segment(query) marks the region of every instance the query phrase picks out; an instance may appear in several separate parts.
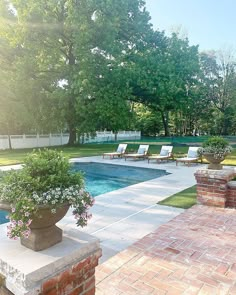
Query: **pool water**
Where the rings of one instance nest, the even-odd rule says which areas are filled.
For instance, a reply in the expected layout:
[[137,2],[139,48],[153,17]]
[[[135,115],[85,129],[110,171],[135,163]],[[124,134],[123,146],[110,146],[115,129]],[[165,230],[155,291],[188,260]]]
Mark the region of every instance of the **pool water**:
[[8,222],[10,221],[5,217],[9,214],[7,211],[6,211],[0,210],[0,224],[2,224]]
[[[80,171],[84,174],[85,180],[85,184],[86,188],[90,193],[94,197],[102,194],[116,190],[122,188],[135,184],[164,176],[169,174],[165,170],[144,168],[107,164],[90,162],[82,163],[77,162],[72,164],[72,171]],[[0,210],[0,224],[8,222],[6,218],[8,212]]]
[[85,179],[86,188],[93,196],[97,196],[109,192],[122,188],[145,181],[160,177],[169,174],[165,170],[144,168],[108,164],[89,162],[91,163],[80,163],[78,162],[73,164],[73,171],[81,171],[84,173]]

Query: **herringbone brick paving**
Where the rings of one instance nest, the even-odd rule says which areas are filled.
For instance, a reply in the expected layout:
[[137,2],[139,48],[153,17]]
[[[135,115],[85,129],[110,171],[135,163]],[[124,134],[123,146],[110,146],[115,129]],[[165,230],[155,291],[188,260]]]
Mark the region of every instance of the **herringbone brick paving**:
[[161,226],[154,232],[146,236],[122,252],[116,255],[96,268],[96,295],[119,295],[123,294],[148,295],[162,294],[173,295],[183,294],[190,295],[194,294],[207,295],[236,295],[236,209],[223,209],[198,205],[197,204],[166,224]]

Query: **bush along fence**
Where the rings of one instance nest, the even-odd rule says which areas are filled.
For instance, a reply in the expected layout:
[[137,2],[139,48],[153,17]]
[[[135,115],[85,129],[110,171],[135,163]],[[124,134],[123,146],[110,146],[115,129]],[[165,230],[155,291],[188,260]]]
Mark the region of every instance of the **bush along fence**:
[[[58,134],[46,134],[24,135],[0,135],[0,150],[11,149],[34,148],[54,146],[58,146],[67,144],[69,139],[69,134],[65,133],[60,133]],[[103,132],[98,131],[94,137],[90,136],[86,136],[80,137],[80,143],[94,143],[109,142],[123,140],[139,140],[141,137],[141,131],[120,131],[116,134],[110,131],[101,131]]]

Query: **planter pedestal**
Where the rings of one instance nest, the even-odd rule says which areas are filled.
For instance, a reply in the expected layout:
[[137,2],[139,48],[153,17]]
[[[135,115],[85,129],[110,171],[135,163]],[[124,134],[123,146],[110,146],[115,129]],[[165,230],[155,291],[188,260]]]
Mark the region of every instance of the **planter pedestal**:
[[[26,247],[35,251],[40,251],[48,248],[62,241],[62,237],[63,231],[55,225],[59,221],[65,216],[69,208],[69,204],[63,204],[56,209],[56,213],[53,214],[51,211],[52,206],[46,205],[39,205],[36,213],[32,217],[32,223],[30,224],[30,228],[31,232],[28,238],[20,237],[21,244]],[[0,209],[9,211],[10,213],[11,209],[9,204],[4,202],[0,202]]]
[[224,162],[225,156],[223,156],[219,158],[215,158],[214,155],[215,154],[209,153],[204,153],[204,156],[209,163],[208,165],[208,169],[215,170],[222,170],[223,167],[222,164],[220,164],[223,160]]
[[30,225],[31,232],[28,238],[21,237],[21,243],[22,245],[35,251],[40,251],[48,248],[62,241],[62,230],[55,225],[59,221],[64,217],[70,207],[67,203],[56,209],[56,213],[52,214],[51,211],[52,206],[38,206],[38,209],[36,213],[32,218],[32,222]]
[[31,232],[29,238],[20,237],[21,243],[22,245],[26,247],[35,251],[40,251],[48,248],[62,241],[62,230],[55,225],[52,226],[47,228],[37,229],[31,229]]
[[228,182],[234,178],[235,173],[233,169],[212,170],[208,169],[200,169],[194,174],[197,182],[197,200],[198,204],[210,206],[226,208],[228,189]]
[[21,246],[18,241],[9,240],[6,235],[6,226],[4,223],[0,228],[1,235],[0,236],[0,278],[2,278],[2,282],[0,285],[0,295],[7,295],[11,294],[18,295],[47,295],[51,294],[64,295],[86,294],[95,295],[95,268],[98,264],[98,260],[101,255],[100,245],[98,239],[80,231],[72,226],[58,224],[63,230],[63,241],[43,251],[36,252]]

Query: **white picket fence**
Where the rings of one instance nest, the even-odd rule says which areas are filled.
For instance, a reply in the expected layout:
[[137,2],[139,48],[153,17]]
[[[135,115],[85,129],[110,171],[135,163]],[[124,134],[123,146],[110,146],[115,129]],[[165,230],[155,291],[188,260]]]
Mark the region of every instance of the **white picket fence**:
[[[10,139],[11,145],[13,149],[30,148],[43,147],[54,146],[58,146],[63,145],[67,143],[69,138],[69,134],[41,134],[37,134],[33,135],[10,135]],[[9,149],[9,137],[6,135],[0,135],[0,149]]]
[[141,139],[141,131],[119,131],[117,134],[117,139],[112,131],[97,131],[95,137],[86,137],[85,135],[84,140],[81,136],[80,141],[81,142],[88,143],[105,142],[109,142],[117,140],[137,140]]
[[[12,149],[30,148],[34,148],[54,146],[58,146],[67,144],[69,139],[69,134],[65,134],[61,133],[62,134],[52,134],[42,135],[38,134],[34,135],[11,135],[8,137],[8,135],[0,135],[0,150],[9,149],[9,138],[11,143]],[[115,140],[115,134],[109,131],[99,132],[98,130],[95,137],[90,137],[92,136],[87,137],[85,136],[83,141],[84,143],[101,142],[109,142]],[[117,140],[137,140],[141,138],[141,131],[120,131],[117,135]],[[82,136],[79,141],[82,142]]]

